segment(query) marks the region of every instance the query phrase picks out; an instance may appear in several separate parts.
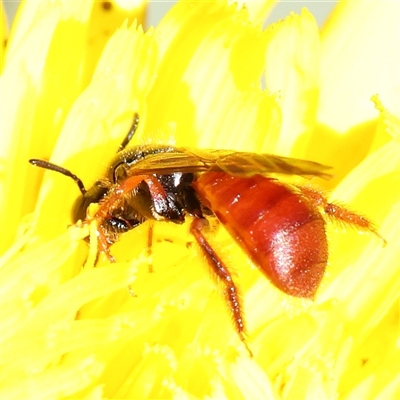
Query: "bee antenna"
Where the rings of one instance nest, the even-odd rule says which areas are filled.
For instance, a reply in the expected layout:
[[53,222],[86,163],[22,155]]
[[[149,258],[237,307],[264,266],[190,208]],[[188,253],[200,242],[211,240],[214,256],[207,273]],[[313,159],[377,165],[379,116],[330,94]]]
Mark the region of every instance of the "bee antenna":
[[87,191],[86,190],[82,181],[74,174],[68,170],[62,167],[49,162],[44,160],[36,159],[30,159],[29,162],[33,165],[60,173],[73,179],[76,183],[77,184],[82,195],[85,195]]
[[134,114],[133,121],[129,130],[126,136],[120,145],[118,151],[119,152],[125,149],[126,147],[129,143],[136,132],[139,124],[139,117],[138,113],[135,112]]

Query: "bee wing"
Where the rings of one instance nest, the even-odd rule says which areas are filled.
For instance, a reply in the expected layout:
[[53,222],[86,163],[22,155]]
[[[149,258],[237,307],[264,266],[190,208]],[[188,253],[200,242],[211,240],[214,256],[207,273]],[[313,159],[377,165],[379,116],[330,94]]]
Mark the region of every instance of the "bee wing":
[[257,174],[261,175],[274,173],[285,174],[292,174],[307,177],[317,176],[325,179],[329,179],[333,176],[326,172],[326,171],[332,168],[312,161],[278,156],[268,154],[260,154],[240,152],[234,152],[222,156],[217,160],[217,164],[220,169],[228,174],[247,177]]
[[137,163],[131,170],[131,174],[167,174],[175,172],[192,173],[211,171],[222,171],[234,176],[249,177],[257,174],[266,175],[273,173],[302,175],[306,177],[314,176],[318,176],[325,179],[330,179],[331,175],[325,172],[331,168],[327,166],[311,161],[282,157],[269,154],[261,154],[223,150],[209,150],[197,149],[177,148],[174,152],[150,154],[144,159]]
[[177,148],[175,151],[161,152],[152,154],[148,154],[145,158],[139,161],[131,167],[130,174],[168,174],[176,172],[191,173],[202,172],[209,171],[216,162],[217,161],[217,157],[206,159],[207,158],[202,158],[189,151]]

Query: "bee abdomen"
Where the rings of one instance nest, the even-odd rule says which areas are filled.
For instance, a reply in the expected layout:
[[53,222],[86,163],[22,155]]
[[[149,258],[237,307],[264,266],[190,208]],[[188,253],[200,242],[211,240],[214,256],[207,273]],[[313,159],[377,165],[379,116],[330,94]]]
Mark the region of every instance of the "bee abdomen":
[[323,276],[327,262],[328,250],[325,228],[325,222],[321,214],[316,207],[295,188],[270,178],[266,178],[258,175],[248,178],[234,177],[222,172],[209,172],[200,176],[194,185],[202,201],[209,205],[217,217],[253,261],[274,285],[286,293],[294,296],[310,298],[314,296]]

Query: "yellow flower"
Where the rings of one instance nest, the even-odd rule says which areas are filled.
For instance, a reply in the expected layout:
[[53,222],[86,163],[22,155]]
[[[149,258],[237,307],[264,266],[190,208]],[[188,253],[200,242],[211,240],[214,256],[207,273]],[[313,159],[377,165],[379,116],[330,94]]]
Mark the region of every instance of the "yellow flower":
[[1,2],[0,13],[0,22],[1,26],[0,31],[1,53],[0,64],[0,72],[2,71],[4,64],[4,53],[7,42],[8,30],[7,26],[7,22],[5,14],[2,3]]
[[[272,2],[248,2],[247,8],[223,2],[179,2],[155,29],[144,32],[138,23],[121,20],[142,13],[141,8],[123,8],[119,3],[58,1],[25,1],[11,33],[1,80],[1,216],[3,256],[0,260],[0,298],[1,312],[0,397],[9,399],[84,398],[160,398],[331,399],[335,398],[394,399],[400,396],[399,354],[400,232],[400,159],[399,86],[398,3],[341,1],[324,28],[320,32],[312,15],[305,10],[263,30],[262,21]],[[151,257],[146,253],[149,224],[143,224],[125,234],[110,248],[117,264],[100,255],[95,268],[96,228],[73,223],[71,211],[79,192],[74,182],[58,173],[41,171],[26,162],[31,158],[45,158],[76,173],[88,189],[104,172],[131,124],[134,111],[140,115],[139,129],[131,143],[174,143],[179,146],[234,149],[311,159],[334,167],[335,178],[327,183],[315,179],[315,184],[333,188],[332,197],[371,218],[388,244],[373,235],[361,235],[355,230],[329,224],[330,259],[326,274],[314,301],[293,298],[279,291],[256,269],[221,225],[215,233],[212,244],[231,269],[243,296],[249,346],[255,357],[251,358],[234,328],[219,286],[210,277],[207,265],[188,234],[189,224],[155,223]],[[90,248],[83,239],[90,234]]]

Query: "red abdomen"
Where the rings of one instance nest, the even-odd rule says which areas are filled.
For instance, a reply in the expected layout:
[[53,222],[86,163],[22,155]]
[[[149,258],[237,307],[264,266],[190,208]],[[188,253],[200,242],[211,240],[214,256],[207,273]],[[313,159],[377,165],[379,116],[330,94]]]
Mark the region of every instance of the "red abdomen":
[[293,296],[312,298],[315,294],[324,273],[327,262],[328,250],[324,219],[316,207],[296,188],[273,179],[257,175],[249,178],[234,177],[222,172],[208,172],[199,176],[193,185],[200,198],[214,213],[228,231],[276,287]]

